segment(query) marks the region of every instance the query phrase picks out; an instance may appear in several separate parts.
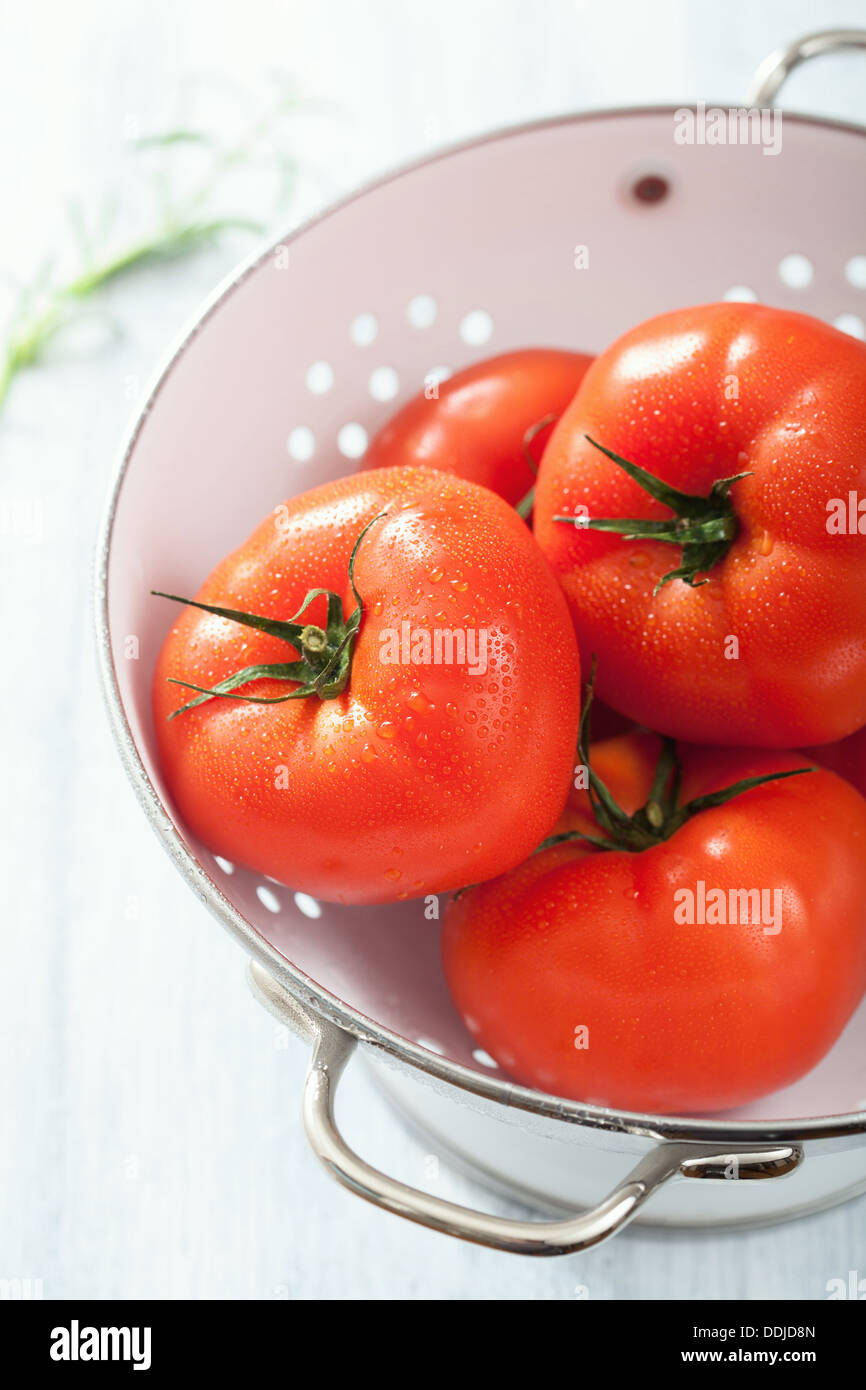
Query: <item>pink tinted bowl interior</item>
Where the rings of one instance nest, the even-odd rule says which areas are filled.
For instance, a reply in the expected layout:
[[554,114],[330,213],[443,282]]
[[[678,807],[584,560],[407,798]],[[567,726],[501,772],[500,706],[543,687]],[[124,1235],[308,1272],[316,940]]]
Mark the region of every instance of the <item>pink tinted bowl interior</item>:
[[[674,144],[672,112],[652,111],[572,118],[500,135],[431,160],[363,192],[263,256],[210,308],[165,371],[134,434],[116,500],[107,573],[109,631],[119,697],[141,762],[190,854],[253,929],[317,986],[392,1033],[493,1078],[503,1076],[479,1050],[450,1003],[439,964],[436,923],[427,921],[419,904],[349,909],[317,903],[216,859],[178,822],[155,759],[149,693],[154,661],[173,614],[149,590],[194,593],[206,573],[282,499],[354,470],[364,440],[437,369],[455,369],[482,356],[529,344],[597,351],[633,323],[676,306],[717,300],[732,292],[858,327],[866,313],[866,295],[851,270],[866,250],[866,184],[862,177],[863,136],[854,130],[786,117],[782,153],[772,158],[756,147],[699,148]],[[866,1005],[831,1052],[807,1078],[726,1118],[773,1121],[843,1113],[866,1106]],[[647,173],[666,180],[668,195],[649,205],[631,191]],[[124,639],[138,637],[139,660],[125,659]],[[587,247],[589,268],[575,268],[579,247]]]

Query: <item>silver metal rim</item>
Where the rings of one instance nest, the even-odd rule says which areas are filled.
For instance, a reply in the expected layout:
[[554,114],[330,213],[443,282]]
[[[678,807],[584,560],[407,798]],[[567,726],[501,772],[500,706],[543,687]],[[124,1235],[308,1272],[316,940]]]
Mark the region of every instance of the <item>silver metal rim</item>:
[[[507,1200],[518,1201],[551,1217],[573,1215],[575,1209],[531,1187],[500,1174],[459,1145],[451,1136],[429,1121],[416,1109],[406,1107],[402,1100],[393,1094],[381,1074],[382,1068],[367,1064],[365,1070],[393,1113],[408,1132],[421,1142],[434,1142],[448,1164],[488,1191]],[[844,1204],[866,1194],[866,1177],[839,1191],[770,1215],[706,1219],[657,1217],[651,1205],[641,1209],[633,1219],[634,1226],[672,1234],[689,1230],[724,1232],[765,1228],[822,1212]]]
[[[450,1136],[427,1124],[413,1112],[408,1112],[384,1091],[391,1109],[408,1131],[420,1140],[435,1142],[448,1164],[490,1192],[507,1200],[518,1201],[551,1217],[574,1215],[574,1208],[537,1192],[532,1187],[506,1179],[454,1142]],[[661,1217],[656,1215],[651,1205],[638,1211],[631,1224],[635,1227],[672,1234],[686,1231],[729,1232],[767,1228],[820,1213],[855,1200],[866,1193],[866,1177],[842,1190],[770,1215],[712,1219]]]
[[[866,1133],[866,1110],[825,1117],[765,1124],[753,1121],[727,1121],[626,1112],[566,1100],[481,1074],[429,1051],[376,1023],[318,985],[264,940],[228,900],[183,843],[148,776],[129,727],[117,683],[108,624],[108,571],[114,520],[132,452],[149,411],[174,366],[218,306],[280,245],[288,244],[354,201],[412,172],[472,148],[540,130],[586,122],[640,116],[671,115],[684,107],[663,105],[590,111],[514,125],[448,146],[425,158],[411,161],[367,183],[250,256],[217,287],[183,331],[157,367],[125,435],[99,531],[94,582],[95,620],[99,666],[110,722],[121,758],[144,812],[179,871],[219,922],[299,1001],[355,1037],[412,1068],[469,1093],[507,1107],[602,1130],[673,1140],[773,1142],[852,1137]],[[786,120],[864,137],[866,131],[858,125],[785,112]]]

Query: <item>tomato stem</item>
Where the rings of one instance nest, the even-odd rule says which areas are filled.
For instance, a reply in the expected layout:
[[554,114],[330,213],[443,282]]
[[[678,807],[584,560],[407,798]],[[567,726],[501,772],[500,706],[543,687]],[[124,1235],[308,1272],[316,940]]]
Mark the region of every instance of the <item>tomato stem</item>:
[[[357,606],[345,619],[342,598],[332,591],[317,587],[308,591],[300,607],[290,620],[273,619],[241,610],[212,605],[160,591],[151,591],[153,595],[190,606],[279,638],[301,655],[299,660],[249,666],[240,669],[210,688],[170,677],[169,682],[196,692],[198,696],[171,712],[169,719],[219,696],[251,703],[270,704],[316,695],[322,700],[333,699],[344,690],[349,680],[354,643],[359,631],[365,607],[355,584],[354,569],[360,544],[372,525],[387,514],[383,511],[365,525],[354,543],[348,566],[348,579]],[[236,693],[237,688],[259,679],[272,679],[294,683],[296,688],[277,696],[255,696]],[[316,597],[327,597],[326,628],[311,624],[301,625],[296,621]]]
[[686,822],[702,812],[722,805],[745,792],[763,784],[818,770],[810,766],[743,779],[726,788],[695,798],[683,805],[679,805],[681,769],[675,740],[664,736],[648,801],[632,815],[628,815],[618,804],[591,765],[589,739],[591,706],[593,702],[597,661],[594,656],[581,717],[578,738],[578,755],[588,774],[588,794],[593,815],[600,829],[606,833],[604,838],[587,835],[579,831],[570,831],[551,837],[538,848],[545,848],[570,840],[584,840],[601,849],[640,852],[670,839]]
[[520,517],[525,521],[529,518],[534,507],[535,489],[534,485],[514,507]]
[[315,655],[323,653],[327,648],[327,635],[324,630],[314,625],[307,625],[300,634],[300,643],[305,653],[311,658]]
[[[533,474],[537,476],[538,465],[531,451],[531,445],[539,434],[550,425],[557,422],[559,415],[552,413],[544,416],[535,422],[525,431],[522,442],[522,451],[526,462]],[[523,520],[527,520],[531,514],[534,506],[535,487],[533,486],[516,505],[515,509]]]
[[583,516],[554,516],[555,521],[574,525],[579,528],[619,533],[627,540],[653,540],[678,546],[681,550],[681,565],[665,574],[655,587],[655,594],[667,583],[678,578],[694,588],[709,581],[696,577],[710,570],[725,557],[739,530],[739,522],[729,495],[733,485],[751,473],[745,472],[716,480],[706,496],[688,494],[670,486],[654,475],[585,435],[588,442],[626,472],[653,499],[670,508],[675,515],[669,519],[655,520],[643,518],[591,518]]

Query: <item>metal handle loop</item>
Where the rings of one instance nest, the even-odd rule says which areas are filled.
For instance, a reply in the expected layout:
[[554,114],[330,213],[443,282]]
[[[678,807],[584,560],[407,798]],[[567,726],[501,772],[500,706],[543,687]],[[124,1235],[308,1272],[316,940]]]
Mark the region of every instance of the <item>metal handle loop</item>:
[[829,53],[853,49],[866,49],[866,30],[853,29],[822,30],[808,35],[772,53],[763,61],[755,73],[747,99],[747,105],[752,108],[765,109],[771,106],[783,84],[794,69],[813,58]]
[[652,1148],[599,1205],[579,1215],[560,1220],[535,1222],[501,1218],[458,1205],[397,1181],[370,1166],[351,1149],[339,1133],[333,1112],[338,1081],[356,1046],[356,1039],[334,1024],[308,1012],[261,967],[252,962],[249,975],[253,991],[269,1010],[314,1045],[304,1090],[303,1105],[304,1124],[312,1149],[333,1178],[365,1200],[414,1222],[467,1241],[508,1252],[535,1255],[575,1254],[597,1245],[623,1229],[658,1188],[676,1176],[710,1178],[736,1174],[738,1179],[780,1177],[795,1170],[802,1158],[801,1149],[790,1145],[762,1148],[739,1154],[723,1147],[692,1142],[661,1143]]

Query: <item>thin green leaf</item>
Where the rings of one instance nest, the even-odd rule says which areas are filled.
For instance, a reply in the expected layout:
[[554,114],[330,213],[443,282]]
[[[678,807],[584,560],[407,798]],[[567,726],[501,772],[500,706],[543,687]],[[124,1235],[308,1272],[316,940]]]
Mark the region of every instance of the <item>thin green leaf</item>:
[[143,136],[132,141],[133,149],[142,150],[192,144],[212,147],[215,143],[213,137],[199,130],[187,129],[177,129]]
[[[307,673],[307,664],[303,660],[291,663],[252,665],[237,671],[213,687],[205,687],[175,678],[168,677],[169,683],[200,692],[200,698],[188,702],[171,713],[168,719],[172,719],[182,712],[205,703],[216,696],[227,696],[239,686],[263,678],[286,680],[303,680]],[[259,697],[259,702],[274,702],[288,697]],[[256,697],[237,697],[233,698],[256,699]]]
[[299,649],[297,645],[304,627],[296,623],[273,619],[239,610],[205,603],[160,591],[151,591],[152,595],[162,597],[178,603],[197,608],[213,615],[233,621],[276,637]]

